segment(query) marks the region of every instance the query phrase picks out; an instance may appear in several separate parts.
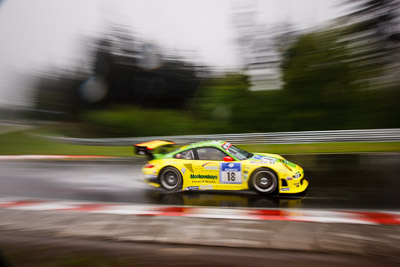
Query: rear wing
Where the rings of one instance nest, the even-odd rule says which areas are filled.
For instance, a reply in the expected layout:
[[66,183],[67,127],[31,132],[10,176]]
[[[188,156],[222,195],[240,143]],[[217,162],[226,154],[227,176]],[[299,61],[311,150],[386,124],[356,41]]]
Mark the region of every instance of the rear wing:
[[153,150],[159,147],[165,146],[169,146],[175,144],[174,142],[165,141],[161,140],[155,140],[151,141],[133,145],[135,148],[135,153],[139,155],[144,155],[148,156],[149,160],[153,159],[154,157],[152,151]]

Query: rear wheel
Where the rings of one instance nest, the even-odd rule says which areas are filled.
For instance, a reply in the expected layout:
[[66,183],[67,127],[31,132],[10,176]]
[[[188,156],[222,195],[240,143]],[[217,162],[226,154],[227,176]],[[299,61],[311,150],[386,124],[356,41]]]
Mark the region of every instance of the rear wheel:
[[274,193],[278,186],[278,180],[275,173],[271,170],[267,168],[261,168],[254,171],[249,182],[250,182],[250,187],[260,193],[265,194],[269,194]]
[[176,168],[172,167],[166,167],[166,168],[162,170],[160,177],[160,183],[163,188],[169,191],[175,191],[181,189],[182,181],[182,176],[178,170]]

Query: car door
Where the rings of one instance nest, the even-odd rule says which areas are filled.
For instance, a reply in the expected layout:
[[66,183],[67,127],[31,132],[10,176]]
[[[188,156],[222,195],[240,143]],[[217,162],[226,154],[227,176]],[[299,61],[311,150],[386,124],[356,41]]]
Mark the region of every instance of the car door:
[[193,163],[194,169],[196,174],[199,174],[193,178],[199,180],[200,189],[232,189],[238,185],[242,186],[242,177],[241,162],[224,162],[223,157],[230,156],[221,150],[214,147],[204,147],[196,149],[197,159]]
[[194,173],[191,178],[199,184],[200,189],[215,189],[214,186],[219,183],[219,163],[223,161],[223,157],[226,156],[223,152],[213,147],[203,147],[199,148],[196,148],[196,160],[193,161],[193,165]]

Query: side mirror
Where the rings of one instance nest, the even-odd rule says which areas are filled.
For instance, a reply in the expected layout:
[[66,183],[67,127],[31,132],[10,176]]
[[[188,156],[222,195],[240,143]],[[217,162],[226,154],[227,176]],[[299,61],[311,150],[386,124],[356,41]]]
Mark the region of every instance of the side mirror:
[[223,158],[224,163],[225,162],[229,162],[234,161],[232,157],[228,156],[227,156]]

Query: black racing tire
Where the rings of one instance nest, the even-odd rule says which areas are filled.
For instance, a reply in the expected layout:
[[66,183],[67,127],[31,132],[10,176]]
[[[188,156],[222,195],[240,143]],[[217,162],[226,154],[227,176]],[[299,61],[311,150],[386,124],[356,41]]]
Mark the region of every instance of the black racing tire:
[[169,191],[176,191],[180,190],[182,185],[183,179],[181,174],[176,168],[172,167],[165,167],[161,172],[159,177],[161,186],[166,190]]
[[249,181],[249,187],[257,192],[265,195],[269,195],[273,193],[277,190],[278,186],[278,179],[276,174],[271,169],[267,168],[260,168],[258,169],[257,169],[253,172]]

